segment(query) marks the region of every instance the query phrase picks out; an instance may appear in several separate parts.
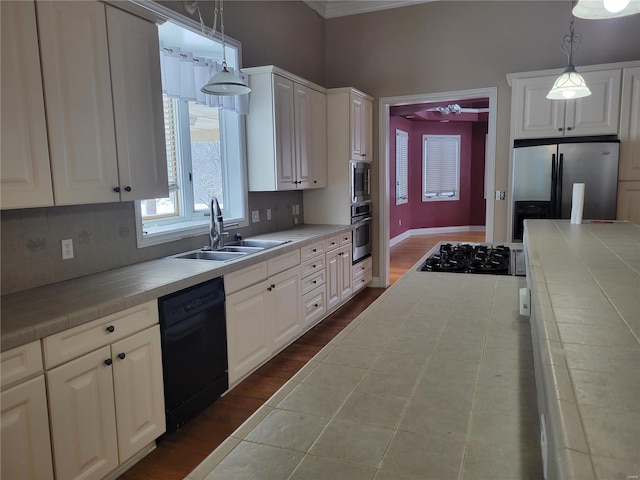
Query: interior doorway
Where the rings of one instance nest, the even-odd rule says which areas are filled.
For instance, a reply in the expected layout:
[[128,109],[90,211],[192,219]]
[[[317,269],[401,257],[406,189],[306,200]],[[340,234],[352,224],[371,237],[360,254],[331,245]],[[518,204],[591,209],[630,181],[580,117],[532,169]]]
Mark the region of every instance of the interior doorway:
[[413,109],[418,105],[426,105],[422,113],[425,117],[438,108],[427,108],[427,104],[432,105],[441,105],[446,106],[459,104],[463,105],[468,101],[480,99],[484,99],[488,101],[484,184],[486,193],[485,220],[485,241],[493,242],[495,167],[496,135],[496,113],[497,87],[486,88],[395,97],[384,97],[379,100],[379,136],[380,160],[379,164],[378,227],[378,242],[379,286],[385,287],[389,285],[390,245],[390,210],[391,182],[396,180],[391,178],[391,162],[395,161],[394,156],[389,154],[391,113],[401,111],[405,107]]

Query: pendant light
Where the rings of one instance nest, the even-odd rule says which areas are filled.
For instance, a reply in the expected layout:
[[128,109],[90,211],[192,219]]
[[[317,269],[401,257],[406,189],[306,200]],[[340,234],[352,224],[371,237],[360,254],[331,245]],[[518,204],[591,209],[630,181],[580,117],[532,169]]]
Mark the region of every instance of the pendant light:
[[[591,95],[591,91],[587,86],[583,77],[577,73],[572,60],[573,48],[574,44],[578,45],[582,39],[581,34],[574,32],[574,17],[572,12],[570,19],[570,33],[563,37],[562,49],[568,57],[568,64],[547,95],[546,99],[563,100],[585,97]],[[572,3],[572,8],[575,4],[575,0]]]
[[220,13],[223,60],[222,64],[223,70],[217,73],[201,88],[201,92],[209,95],[226,96],[240,95],[249,93],[252,90],[247,86],[236,76],[228,70],[226,60],[226,49],[224,29],[223,4],[223,0],[214,0],[214,20],[212,32],[208,35],[205,32],[204,22],[200,10],[199,5],[197,1],[184,1],[184,9],[192,16],[197,10],[200,21],[202,31],[205,36],[211,36],[215,35],[218,13]]
[[640,0],[579,0],[577,4],[573,9],[573,15],[579,18],[588,19],[594,19],[615,18],[640,13]]

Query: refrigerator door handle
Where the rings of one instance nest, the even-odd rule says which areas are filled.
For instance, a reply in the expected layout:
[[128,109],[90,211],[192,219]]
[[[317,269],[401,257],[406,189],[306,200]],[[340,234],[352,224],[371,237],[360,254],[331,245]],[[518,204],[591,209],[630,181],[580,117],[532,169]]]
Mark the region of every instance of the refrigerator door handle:
[[556,217],[557,206],[558,200],[556,195],[557,191],[557,181],[558,183],[557,174],[557,165],[556,154],[552,154],[551,183],[550,202],[551,206],[550,211],[552,218]]
[[562,193],[563,179],[563,153],[560,153],[559,156],[557,178],[557,191],[556,195],[557,199],[556,209],[557,207],[556,218],[561,218],[562,210],[562,197],[563,191]]

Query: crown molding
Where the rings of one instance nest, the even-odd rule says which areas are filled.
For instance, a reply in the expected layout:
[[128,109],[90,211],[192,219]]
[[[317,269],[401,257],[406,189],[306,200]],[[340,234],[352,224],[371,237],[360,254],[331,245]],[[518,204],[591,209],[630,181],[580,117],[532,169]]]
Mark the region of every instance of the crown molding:
[[364,13],[394,8],[411,5],[430,2],[436,0],[303,0],[307,5],[314,10],[325,19]]

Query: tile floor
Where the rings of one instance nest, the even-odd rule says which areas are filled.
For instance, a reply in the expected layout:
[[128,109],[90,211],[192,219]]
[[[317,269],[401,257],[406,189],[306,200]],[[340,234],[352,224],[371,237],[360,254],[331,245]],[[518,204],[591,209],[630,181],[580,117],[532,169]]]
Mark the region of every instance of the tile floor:
[[428,273],[412,271],[403,277],[338,335],[198,467],[188,475],[187,480],[239,479],[350,479],[458,479],[541,479],[542,469],[529,319],[518,315],[517,290],[525,284],[522,277]]

